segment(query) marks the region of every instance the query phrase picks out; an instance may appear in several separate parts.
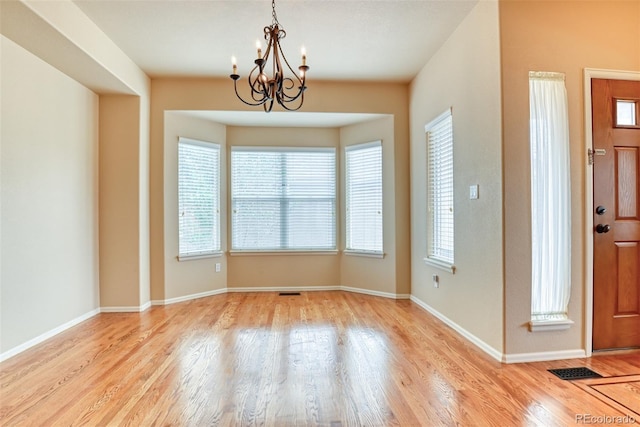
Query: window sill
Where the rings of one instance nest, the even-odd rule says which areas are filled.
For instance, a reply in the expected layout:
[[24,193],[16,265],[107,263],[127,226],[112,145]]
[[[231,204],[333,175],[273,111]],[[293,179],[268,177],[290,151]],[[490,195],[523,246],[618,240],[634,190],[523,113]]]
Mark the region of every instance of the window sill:
[[354,256],[363,257],[376,258],[380,259],[384,258],[386,254],[382,252],[367,251],[357,250],[344,250],[343,253],[348,256]]
[[565,330],[570,328],[574,323],[571,319],[566,318],[564,319],[542,320],[531,320],[529,323],[529,328],[530,332],[541,332],[552,331]]
[[241,251],[235,250],[229,252],[229,256],[287,256],[310,255],[335,255],[339,254],[337,250],[302,250],[298,251],[290,250],[276,250],[254,251]]
[[452,264],[442,261],[427,257],[426,256],[423,260],[425,264],[448,272],[452,274],[455,274],[456,267]]
[[223,256],[225,252],[218,251],[220,252],[204,253],[200,254],[184,255],[179,255],[176,257],[178,261],[187,261],[203,259],[210,258],[218,258]]

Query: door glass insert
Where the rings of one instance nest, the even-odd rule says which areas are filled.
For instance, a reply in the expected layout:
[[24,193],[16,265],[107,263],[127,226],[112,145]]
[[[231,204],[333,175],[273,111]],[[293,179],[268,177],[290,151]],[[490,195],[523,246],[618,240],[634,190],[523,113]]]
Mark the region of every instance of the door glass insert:
[[635,126],[638,124],[636,120],[637,115],[636,114],[637,102],[632,100],[616,100],[616,126]]

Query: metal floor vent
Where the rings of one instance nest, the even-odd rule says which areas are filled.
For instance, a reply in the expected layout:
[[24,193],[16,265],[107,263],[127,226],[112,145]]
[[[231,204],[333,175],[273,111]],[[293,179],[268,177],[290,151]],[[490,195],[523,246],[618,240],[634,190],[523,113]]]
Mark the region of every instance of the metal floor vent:
[[299,296],[301,295],[300,292],[281,292],[280,291],[279,296]]
[[592,378],[602,378],[601,375],[585,367],[577,367],[575,368],[551,369],[547,370],[552,373],[558,377],[564,380],[572,380]]

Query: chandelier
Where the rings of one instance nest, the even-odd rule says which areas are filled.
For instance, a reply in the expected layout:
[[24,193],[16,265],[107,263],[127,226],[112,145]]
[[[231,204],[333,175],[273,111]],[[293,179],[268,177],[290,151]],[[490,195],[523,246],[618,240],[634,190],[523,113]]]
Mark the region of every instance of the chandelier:
[[[280,40],[286,38],[286,32],[279,24],[275,9],[275,0],[272,0],[272,25],[264,27],[264,37],[267,46],[263,57],[262,52],[262,46],[259,39],[256,43],[257,57],[254,61],[255,65],[248,76],[248,82],[251,93],[251,100],[247,101],[238,93],[238,81],[240,76],[237,72],[236,58],[232,56],[233,72],[230,77],[234,82],[235,93],[242,102],[250,106],[263,106],[265,112],[271,112],[275,101],[285,109],[291,111],[295,111],[301,108],[304,100],[306,73],[310,68],[306,64],[306,51],[302,47],[302,64],[298,67],[299,75],[293,70],[281,49]],[[266,75],[270,71],[272,75]]]

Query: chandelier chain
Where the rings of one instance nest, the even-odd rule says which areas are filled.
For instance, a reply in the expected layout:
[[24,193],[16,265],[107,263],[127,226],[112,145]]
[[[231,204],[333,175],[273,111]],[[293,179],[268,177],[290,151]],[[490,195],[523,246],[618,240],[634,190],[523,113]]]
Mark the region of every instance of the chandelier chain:
[[274,25],[279,24],[275,8],[275,0],[272,0],[272,25]]

